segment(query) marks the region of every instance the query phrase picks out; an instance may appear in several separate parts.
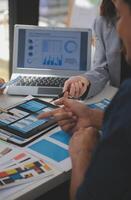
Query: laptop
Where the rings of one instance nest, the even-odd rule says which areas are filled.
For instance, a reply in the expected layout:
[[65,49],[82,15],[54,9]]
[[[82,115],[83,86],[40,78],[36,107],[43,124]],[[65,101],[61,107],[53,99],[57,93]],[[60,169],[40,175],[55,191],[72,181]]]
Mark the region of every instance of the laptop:
[[15,25],[14,36],[13,61],[13,72],[10,80],[17,80],[12,84],[8,86],[7,93],[11,95],[30,95],[48,97],[55,97],[61,92],[65,82],[70,76],[79,75],[85,72],[90,69],[91,61],[91,45],[92,33],[91,29],[67,28],[61,28],[57,27],[53,28],[36,26],[28,25]]

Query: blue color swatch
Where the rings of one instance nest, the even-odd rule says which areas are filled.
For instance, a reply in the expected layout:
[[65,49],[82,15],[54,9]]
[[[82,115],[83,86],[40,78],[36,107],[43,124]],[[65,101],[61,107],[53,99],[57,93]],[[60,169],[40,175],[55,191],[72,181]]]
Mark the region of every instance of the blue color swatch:
[[31,149],[37,152],[50,158],[58,162],[62,161],[67,158],[69,157],[69,155],[68,150],[65,149],[51,142],[44,139],[42,140],[37,142],[29,147]]
[[69,134],[61,130],[62,131],[59,131],[51,135],[50,137],[59,141],[63,143],[68,145],[69,143],[69,141],[71,137]]
[[106,99],[104,99],[96,103],[88,104],[86,105],[89,107],[93,109],[97,109],[98,107],[98,109],[105,110],[110,103],[110,100]]

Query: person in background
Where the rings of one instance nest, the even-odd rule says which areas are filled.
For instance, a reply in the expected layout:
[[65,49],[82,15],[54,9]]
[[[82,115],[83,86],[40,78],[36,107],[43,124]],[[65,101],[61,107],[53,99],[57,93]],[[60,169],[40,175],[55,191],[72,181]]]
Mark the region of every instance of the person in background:
[[[5,83],[4,79],[0,78],[0,85]],[[3,94],[4,89],[0,89],[0,94]]]
[[63,92],[68,91],[68,95],[72,97],[78,98],[84,96],[88,98],[97,94],[102,90],[108,81],[110,81],[111,86],[119,87],[122,82],[122,81],[131,76],[131,71],[127,64],[126,63],[124,56],[120,50],[121,48],[121,42],[116,31],[116,25],[117,17],[115,8],[111,0],[102,0],[102,2],[100,8],[100,15],[96,20],[94,25],[94,29],[96,41],[96,48],[94,57],[94,61],[92,70],[84,74],[79,76],[75,76],[71,77],[66,81],[64,85]]
[[[120,77],[121,71],[120,73],[121,63],[121,43],[118,35],[116,31],[116,24],[117,16],[116,12],[115,7],[111,0],[102,0],[100,8],[100,16],[96,19],[94,27],[96,38],[96,50],[94,60],[94,70],[91,71],[81,76],[75,76],[66,81],[64,87],[65,96],[78,97],[82,96],[88,88],[90,84],[90,89],[88,93],[88,97],[94,96],[96,94],[101,91],[110,78],[111,84],[118,87],[120,83],[124,78],[123,76],[120,81]],[[88,120],[88,125],[92,126],[92,124],[100,128],[102,124],[103,120],[104,112],[94,109],[93,111],[85,106],[83,105],[76,104],[76,102],[69,100],[67,108],[72,111],[77,117],[75,120],[72,113],[68,113],[63,110],[59,109],[55,111],[49,113],[45,113],[40,116],[45,117],[49,115],[55,117],[61,127],[64,131],[72,133],[77,130],[77,126],[79,129],[79,121],[83,120],[81,124],[85,124],[81,127],[86,127]],[[77,112],[74,108],[78,107],[80,112]],[[129,75],[127,74],[125,77]]]

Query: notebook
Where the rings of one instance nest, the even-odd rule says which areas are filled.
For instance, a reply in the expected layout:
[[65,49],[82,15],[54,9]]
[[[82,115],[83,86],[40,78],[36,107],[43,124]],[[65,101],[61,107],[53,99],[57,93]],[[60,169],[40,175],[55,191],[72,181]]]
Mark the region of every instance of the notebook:
[[[53,28],[36,26],[28,25],[15,25],[14,36],[13,61],[13,72],[11,78],[11,80],[15,79],[18,80],[13,82],[15,83],[8,86],[7,93],[13,95],[29,95],[50,97],[54,97],[58,95],[62,90],[65,81],[71,76],[81,74],[85,72],[90,69],[91,59],[91,42],[92,34],[91,29],[67,28],[61,28],[57,27]],[[17,79],[15,78],[20,77]]]

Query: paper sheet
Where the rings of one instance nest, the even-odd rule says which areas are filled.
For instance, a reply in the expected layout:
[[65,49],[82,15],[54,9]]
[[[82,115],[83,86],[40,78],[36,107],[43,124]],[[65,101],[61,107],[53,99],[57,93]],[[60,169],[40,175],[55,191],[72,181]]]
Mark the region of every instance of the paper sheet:
[[2,189],[8,187],[25,183],[30,182],[33,180],[38,179],[45,177],[50,176],[54,174],[55,167],[54,167],[48,163],[47,162],[45,159],[41,159],[25,151],[25,149],[19,148],[2,141],[0,141],[0,156],[1,154],[0,163],[0,189]]
[[68,133],[66,133],[63,131],[58,127],[48,132],[47,134],[36,140],[32,143],[27,146],[27,151],[32,152],[36,155],[47,160],[48,161],[53,164],[61,170],[65,171],[69,171],[71,168],[71,162],[69,153],[68,148],[69,141],[71,137]]

